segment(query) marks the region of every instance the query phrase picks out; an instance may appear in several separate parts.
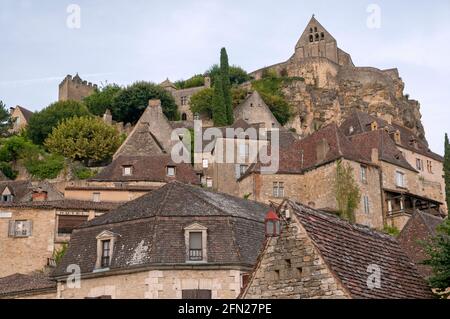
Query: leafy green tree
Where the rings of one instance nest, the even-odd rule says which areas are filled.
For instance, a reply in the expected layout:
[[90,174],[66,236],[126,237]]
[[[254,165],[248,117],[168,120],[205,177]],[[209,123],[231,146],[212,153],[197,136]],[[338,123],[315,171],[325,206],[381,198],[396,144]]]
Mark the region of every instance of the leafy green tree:
[[111,110],[113,116],[117,121],[127,123],[136,123],[142,115],[148,105],[149,100],[153,99],[157,99],[161,100],[163,112],[169,120],[179,120],[179,115],[177,106],[174,99],[170,93],[158,85],[148,82],[137,82],[121,90],[114,98]]
[[336,177],[334,183],[335,198],[336,198],[338,209],[341,215],[341,217],[353,223],[355,222],[355,215],[354,213],[360,202],[361,196],[359,188],[354,178],[354,174],[353,169],[349,164],[345,165],[340,161],[338,161],[336,171]]
[[40,152],[39,147],[23,136],[13,136],[9,138],[4,140],[3,139],[0,149],[0,162],[7,162],[7,163],[11,162],[16,163],[18,160],[30,158],[34,156]]
[[444,168],[444,174],[446,189],[446,200],[448,209],[450,210],[450,144],[448,136],[448,134],[445,134],[445,147]]
[[227,126],[228,122],[227,116],[227,112],[223,92],[222,80],[220,76],[217,76],[215,80],[214,90],[213,103],[213,117],[214,125],[219,127],[223,126]]
[[190,102],[190,108],[193,114],[204,114],[211,118],[213,117],[213,109],[214,89],[212,88],[206,88],[196,93],[191,97]]
[[444,297],[448,297],[450,294],[449,287],[450,289],[450,220],[446,219],[444,223],[438,228],[436,236],[426,243],[424,243],[425,249],[429,257],[424,263],[424,264],[432,267],[433,275],[429,278],[429,282],[432,288],[436,289],[436,292]]
[[38,145],[42,145],[47,137],[52,131],[61,121],[77,116],[88,116],[90,113],[86,106],[82,103],[75,101],[63,101],[54,103],[44,109],[43,110],[32,115],[28,124],[27,133],[32,142]]
[[234,121],[233,109],[232,100],[231,89],[230,74],[230,70],[228,57],[226,49],[222,47],[220,58],[220,68],[221,72],[220,74],[222,81],[222,86],[224,99],[227,118],[227,124],[232,125]]
[[54,179],[58,177],[58,176],[65,167],[65,161],[64,157],[56,154],[50,154],[42,153],[42,154],[28,158],[25,160],[24,164],[29,174],[35,178],[42,180],[49,179]]
[[282,90],[282,85],[288,80],[280,78],[274,73],[267,71],[267,75],[260,80],[254,81],[252,83],[253,88],[259,93],[264,101],[268,106],[278,121],[281,125],[285,125],[290,119],[292,115],[291,108],[289,104],[286,99]]
[[173,84],[179,89],[186,89],[191,88],[204,86],[205,84],[205,76],[200,74],[199,74],[197,75],[196,75],[187,80],[183,80],[177,81]]
[[91,161],[100,162],[111,158],[120,145],[121,138],[119,132],[113,127],[104,123],[101,119],[89,117],[77,117],[63,121],[58,127],[54,129],[52,133],[45,142],[46,147],[52,152],[76,161],[82,161],[87,164]]
[[10,113],[7,108],[5,104],[0,99],[0,136],[7,136],[12,126],[12,121]]
[[89,110],[92,114],[98,116],[102,116],[105,114],[106,110],[111,108],[114,98],[122,89],[121,87],[115,84],[107,85],[100,89],[98,89],[91,95],[85,98],[83,101]]
[[18,174],[18,172],[14,170],[13,169],[11,164],[6,162],[0,162],[0,171],[8,178],[12,180],[15,180]]
[[[241,84],[251,80],[251,78],[245,70],[238,66],[230,66],[229,71],[230,81],[233,86],[237,86]],[[205,74],[211,78],[213,82],[212,84],[214,84],[214,78],[221,73],[220,66],[216,64],[215,63]]]

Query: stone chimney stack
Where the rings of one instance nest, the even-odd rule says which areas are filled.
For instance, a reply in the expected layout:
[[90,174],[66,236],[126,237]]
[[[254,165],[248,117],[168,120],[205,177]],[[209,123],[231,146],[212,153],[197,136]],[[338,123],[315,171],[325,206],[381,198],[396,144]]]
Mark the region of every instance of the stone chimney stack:
[[148,106],[152,108],[161,108],[161,100],[157,99],[151,99],[153,100],[149,100],[149,102]]
[[373,148],[371,154],[371,159],[372,163],[378,164],[379,162],[379,150],[377,148]]
[[108,108],[103,116],[103,121],[107,124],[112,125],[113,121],[112,115],[110,110]]
[[42,190],[42,188],[38,188],[37,190],[33,192],[32,197],[32,201],[35,202],[42,202],[46,201],[48,197],[48,193]]
[[207,76],[206,78],[205,76],[204,82],[204,86],[207,88],[211,88],[211,78]]

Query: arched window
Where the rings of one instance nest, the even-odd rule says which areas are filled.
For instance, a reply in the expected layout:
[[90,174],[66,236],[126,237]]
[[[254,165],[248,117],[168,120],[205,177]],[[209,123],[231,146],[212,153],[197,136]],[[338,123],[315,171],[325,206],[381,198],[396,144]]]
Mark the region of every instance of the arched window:
[[310,28],[310,33],[313,33],[313,28]]
[[314,32],[317,32],[318,30],[318,28],[316,27],[314,27]]
[[187,115],[188,114],[184,113],[182,115],[182,121],[187,121]]
[[314,42],[314,36],[312,35],[310,35],[310,42]]
[[321,39],[324,39],[325,37],[325,35],[323,31],[321,34]]
[[320,40],[319,39],[319,35],[317,32],[315,36],[316,41]]

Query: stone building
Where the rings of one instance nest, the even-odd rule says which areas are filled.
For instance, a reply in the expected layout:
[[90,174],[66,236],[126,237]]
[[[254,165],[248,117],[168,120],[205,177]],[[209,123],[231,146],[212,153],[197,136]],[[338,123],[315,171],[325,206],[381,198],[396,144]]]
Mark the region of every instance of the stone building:
[[67,75],[64,79],[59,86],[59,101],[67,101],[69,100],[80,101],[94,93],[97,88],[97,85],[83,80],[79,77],[78,72],[74,77]]
[[[240,195],[238,188],[238,179],[247,171],[251,164],[256,163],[261,151],[268,146],[269,133],[262,123],[250,124],[239,118],[232,126],[211,129],[207,128],[197,134],[203,136],[201,148],[195,148],[194,157],[194,168],[202,177],[202,184],[206,187],[221,192],[236,196]],[[289,134],[294,139],[293,135]]]
[[[443,177],[443,158],[431,151],[425,141],[420,140],[413,132],[402,126],[361,112],[355,112],[341,124],[342,131],[349,136],[352,142],[359,151],[367,156],[378,157],[382,169],[383,213],[387,221],[401,230],[413,213],[418,209],[442,217],[447,216],[447,208],[445,202],[445,185]],[[375,148],[379,154],[371,154]]]
[[63,194],[59,192],[55,185],[47,182],[16,181],[2,181],[0,184],[0,203],[18,202],[22,202],[49,201],[58,201],[64,198]]
[[118,204],[85,202],[69,200],[49,201],[41,201],[37,200],[30,202],[9,202],[0,204],[0,277],[8,276],[16,273],[27,274],[37,270],[41,270],[52,264],[53,253],[70,240],[70,235],[73,229],[86,221],[104,213],[117,206]]
[[2,278],[0,278],[0,299],[55,299],[57,290],[56,283],[49,278],[48,275],[42,272],[36,272],[28,275],[20,274],[16,274]]
[[397,69],[388,69],[384,70],[372,67],[355,67],[350,56],[338,47],[336,39],[313,17],[308,24],[296,45],[294,53],[288,61],[258,70],[250,74],[256,79],[260,79],[269,70],[283,77],[290,77],[289,81],[281,85],[284,96],[291,107],[293,115],[286,127],[294,129],[300,136],[306,136],[332,123],[339,123],[354,110],[361,110],[368,113],[389,117],[411,130],[421,139],[425,140],[425,132],[421,120],[420,103],[411,99],[404,91],[405,85]]
[[87,181],[73,182],[69,182],[65,189],[65,197],[69,199],[99,202],[127,202],[136,199],[173,181],[177,181],[188,184],[196,185],[200,185],[200,178],[196,173],[190,164],[182,163],[178,164],[171,159],[171,155],[163,154],[161,155],[133,156],[128,156],[122,155],[117,158],[97,175]]
[[115,159],[120,156],[144,156],[166,154],[164,153],[170,154],[173,146],[179,141],[172,140],[173,127],[163,112],[160,100],[150,100],[148,106],[132,131],[113,157]]
[[[203,86],[184,89],[179,89],[168,79],[159,85],[172,94],[178,107],[178,110],[181,116],[181,121],[193,121],[195,118],[195,114],[193,114],[190,108],[190,100],[192,96],[204,89],[211,87],[211,80],[209,77],[205,77],[204,85]],[[204,120],[209,120],[205,118]]]
[[294,143],[281,143],[278,173],[272,174],[262,174],[260,169],[264,166],[259,163],[252,165],[246,173],[238,180],[240,196],[248,195],[250,199],[266,203],[280,202],[287,198],[304,203],[319,209],[337,213],[338,209],[334,185],[336,178],[337,165],[340,161],[343,166],[349,166],[353,169],[354,179],[358,186],[361,194],[361,201],[355,212],[355,218],[357,223],[380,229],[384,226],[382,212],[382,206],[380,180],[380,171],[378,165],[371,162],[370,157],[363,156],[335,124],[326,127],[307,137]]
[[437,228],[445,221],[441,218],[417,210],[408,221],[397,239],[407,255],[417,266],[419,273],[425,278],[432,276],[432,270],[430,266],[423,265],[423,263],[428,257],[425,251],[424,243],[428,242],[429,240],[437,235]]
[[[256,262],[257,257],[264,240],[264,218],[269,209],[266,205],[217,193],[210,192],[194,186],[173,182],[160,189],[122,206],[106,215],[97,218],[79,227],[72,235],[68,251],[52,275],[58,282],[58,298],[69,299],[97,298],[130,299],[188,299],[193,298],[234,299],[240,294],[244,279]],[[70,274],[69,265],[78,265],[81,270],[81,288],[72,289],[66,284]]]
[[234,117],[235,121],[243,120],[250,124],[262,124],[263,127],[269,130],[275,128],[279,129],[282,127],[273,114],[270,109],[257,91],[252,91],[248,96],[241,104],[234,109]]
[[11,118],[13,122],[13,126],[10,130],[10,134],[11,132],[13,134],[18,133],[26,127],[27,127],[30,119],[33,114],[33,112],[25,108],[20,106],[16,106],[15,108],[11,108],[10,110]]
[[353,225],[336,217],[287,200],[281,207],[281,234],[277,237],[268,237],[248,284],[240,297],[246,299],[433,299],[433,294],[397,241],[389,236],[358,225]]

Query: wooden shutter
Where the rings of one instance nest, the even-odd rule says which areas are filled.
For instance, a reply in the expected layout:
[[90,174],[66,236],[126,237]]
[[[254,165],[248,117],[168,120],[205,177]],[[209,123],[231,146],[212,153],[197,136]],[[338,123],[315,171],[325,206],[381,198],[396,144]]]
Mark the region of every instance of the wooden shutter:
[[212,291],[210,290],[183,290],[182,293],[182,299],[192,299],[190,300],[196,299],[200,299],[204,300],[208,299],[212,299]]
[[31,237],[33,232],[33,222],[31,221],[27,221],[26,224],[26,231],[27,237]]
[[15,237],[15,221],[9,221],[8,236],[11,237]]

